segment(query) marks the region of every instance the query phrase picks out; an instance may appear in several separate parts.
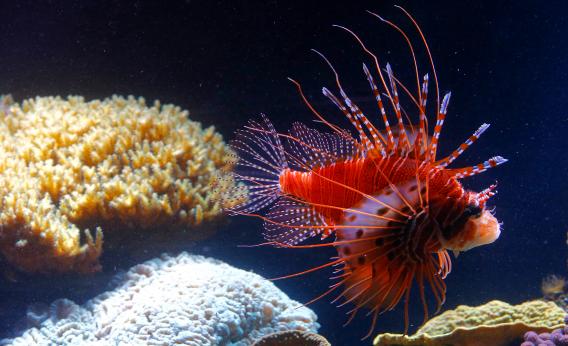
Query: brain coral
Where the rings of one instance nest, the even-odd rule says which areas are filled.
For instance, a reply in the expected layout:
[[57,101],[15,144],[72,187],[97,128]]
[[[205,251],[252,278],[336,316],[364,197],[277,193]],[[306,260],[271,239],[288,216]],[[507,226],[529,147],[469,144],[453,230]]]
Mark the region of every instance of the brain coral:
[[[138,231],[148,228],[165,228],[198,224],[219,214],[221,208],[219,196],[235,185],[230,178],[216,179],[230,168],[231,151],[212,127],[202,129],[201,124],[188,120],[188,112],[172,105],[162,105],[157,101],[149,107],[142,98],[112,96],[107,99],[87,102],[81,97],[39,97],[8,106],[4,97],[0,114],[0,252],[9,263],[23,270],[33,272],[72,271],[87,272],[99,269],[98,258],[102,249],[102,227],[105,231],[130,229]],[[219,182],[217,189],[210,188],[214,182]]]
[[117,279],[118,287],[89,300],[84,306],[79,306],[68,300],[57,300],[41,319],[37,313],[31,317],[39,326],[27,330],[22,336],[12,340],[4,340],[3,344],[28,346],[35,345],[189,345],[196,346],[219,345],[250,345],[254,340],[271,333],[288,330],[317,331],[316,315],[309,309],[290,299],[271,282],[253,273],[237,269],[219,261],[183,253],[176,257],[163,256],[132,268]]

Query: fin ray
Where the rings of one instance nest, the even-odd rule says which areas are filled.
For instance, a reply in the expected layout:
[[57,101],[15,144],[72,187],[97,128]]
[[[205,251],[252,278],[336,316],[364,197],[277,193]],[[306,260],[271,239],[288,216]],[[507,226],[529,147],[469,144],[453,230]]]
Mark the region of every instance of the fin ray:
[[[323,217],[310,206],[300,202],[284,198],[282,198],[272,207],[266,215],[266,218],[272,222],[264,222],[264,238],[268,241],[273,241],[289,245],[295,245],[309,238],[317,235],[321,233],[325,230],[327,225]],[[318,226],[320,224],[322,228],[304,226]]]

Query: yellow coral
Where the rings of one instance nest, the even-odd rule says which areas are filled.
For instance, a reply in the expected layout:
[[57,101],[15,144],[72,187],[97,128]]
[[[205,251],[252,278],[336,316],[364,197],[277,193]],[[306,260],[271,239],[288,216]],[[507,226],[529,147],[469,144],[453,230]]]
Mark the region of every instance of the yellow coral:
[[109,99],[87,102],[81,97],[39,97],[5,107],[0,116],[0,251],[10,263],[26,271],[73,271],[86,272],[98,269],[98,258],[102,249],[102,230],[98,228],[94,237],[88,229],[93,227],[143,229],[147,228],[195,225],[219,215],[221,208],[221,195],[234,187],[234,182],[223,173],[230,168],[229,159],[232,153],[212,127],[203,130],[199,123],[188,120],[188,113],[172,105],[162,105],[157,101],[151,106],[147,106],[143,98],[113,96]]
[[387,346],[481,346],[489,345],[498,346],[505,346],[518,339],[520,340],[526,331],[532,330],[538,333],[549,332],[554,329],[563,327],[565,311],[553,303],[539,300],[526,302],[515,306],[495,300],[477,307],[461,305],[454,310],[447,311],[438,316],[431,319],[412,336],[386,333],[378,335],[374,341],[374,345]]

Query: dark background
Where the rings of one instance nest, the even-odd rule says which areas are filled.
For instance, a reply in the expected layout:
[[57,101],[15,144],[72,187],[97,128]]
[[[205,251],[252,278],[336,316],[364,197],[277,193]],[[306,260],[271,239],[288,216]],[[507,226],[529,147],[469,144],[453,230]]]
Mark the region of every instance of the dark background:
[[[463,254],[454,261],[454,272],[446,279],[449,288],[445,309],[461,304],[480,304],[494,298],[516,303],[539,296],[540,279],[551,273],[564,274],[568,223],[567,150],[568,110],[568,25],[566,17],[568,6],[562,1],[375,1],[371,2],[207,1],[169,1],[42,1],[0,1],[0,93],[11,93],[17,101],[38,95],[83,94],[87,99],[102,98],[115,94],[132,94],[176,104],[190,111],[191,118],[216,127],[229,140],[235,129],[262,112],[268,114],[282,132],[296,119],[310,124],[313,118],[286,77],[299,79],[316,108],[341,124],[341,114],[320,95],[321,86],[333,87],[332,75],[326,65],[309,49],[313,47],[325,53],[338,69],[347,92],[372,116],[377,115],[360,63],[369,59],[346,33],[330,25],[339,23],[356,31],[381,58],[381,63],[390,62],[396,74],[412,87],[413,77],[407,47],[398,33],[364,11],[373,10],[403,27],[415,44],[422,73],[427,72],[425,51],[407,18],[392,5],[401,4],[415,16],[426,35],[435,60],[442,93],[451,89],[453,93],[439,154],[448,153],[485,121],[493,126],[455,166],[477,163],[499,153],[510,160],[506,165],[463,182],[467,187],[478,191],[498,179],[500,193],[490,201],[504,227],[498,242]],[[334,255],[332,250],[288,250],[263,248],[245,249],[236,245],[261,242],[261,223],[237,217],[221,228],[215,237],[186,250],[210,255],[270,278],[322,263]],[[107,279],[114,271],[130,267],[129,261],[106,257],[104,273],[82,280],[81,290],[56,277],[0,283],[0,336],[10,335],[15,320],[23,316],[26,304],[66,297],[80,303],[105,289]],[[345,308],[337,310],[324,299],[311,306],[320,317],[321,333],[336,345],[357,344],[368,328],[369,320],[361,317],[343,329]],[[305,302],[328,288],[329,269],[322,272],[275,283],[294,299]],[[387,313],[379,319],[377,331],[402,331],[401,311]],[[417,300],[411,310],[414,329],[422,319]]]

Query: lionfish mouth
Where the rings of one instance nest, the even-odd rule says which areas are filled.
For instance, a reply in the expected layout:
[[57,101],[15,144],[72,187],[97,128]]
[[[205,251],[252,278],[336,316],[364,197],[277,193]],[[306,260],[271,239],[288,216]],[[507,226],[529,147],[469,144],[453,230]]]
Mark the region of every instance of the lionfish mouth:
[[459,233],[459,235],[449,241],[445,244],[447,249],[453,250],[456,255],[460,252],[466,251],[479,246],[490,244],[499,238],[501,231],[499,222],[489,209],[483,209],[480,214],[470,216]]

